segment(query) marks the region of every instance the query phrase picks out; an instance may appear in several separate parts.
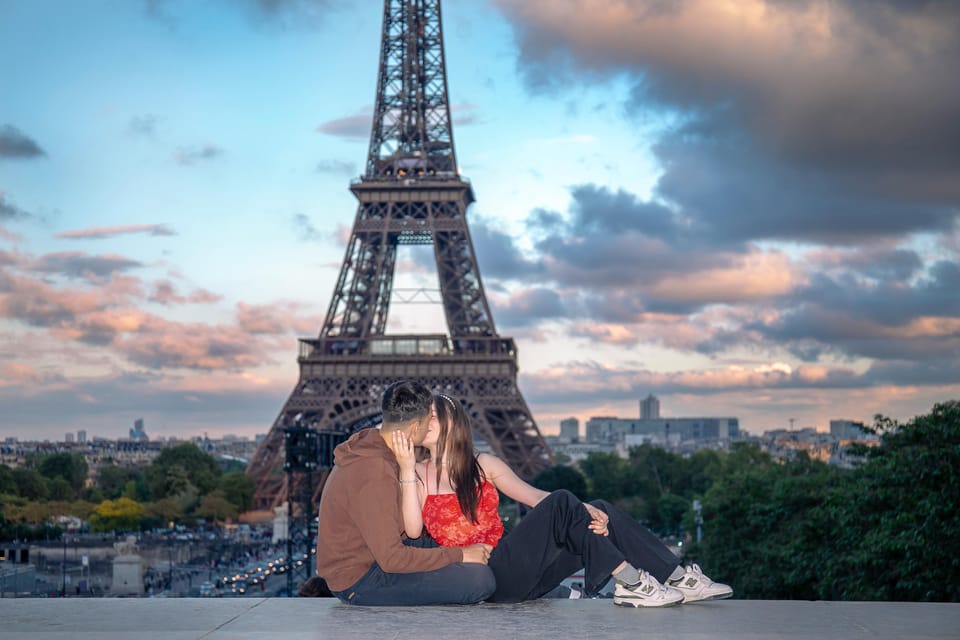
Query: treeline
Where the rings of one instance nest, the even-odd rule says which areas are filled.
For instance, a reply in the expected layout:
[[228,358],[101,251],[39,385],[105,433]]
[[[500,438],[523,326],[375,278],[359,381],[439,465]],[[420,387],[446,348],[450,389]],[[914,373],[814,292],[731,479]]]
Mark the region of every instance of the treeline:
[[534,483],[547,490],[566,487],[584,499],[606,498],[662,534],[694,532],[693,500],[702,501],[702,543],[685,545],[687,559],[699,562],[711,576],[733,585],[737,597],[762,599],[960,601],[960,401],[937,404],[931,412],[902,425],[878,415],[873,428],[881,435],[879,446],[859,449],[862,462],[852,469],[841,469],[800,455],[780,463],[753,445],[738,444],[728,453],[700,451],[687,458],[647,445],[632,449],[628,460],[605,454],[592,454],[576,468],[557,467],[542,473]]
[[211,456],[191,443],[164,449],[149,465],[137,468],[108,465],[98,468],[94,485],[87,485],[88,466],[82,455],[73,453],[35,454],[28,457],[24,466],[12,469],[0,464],[0,539],[40,539],[59,536],[62,531],[53,521],[62,516],[72,516],[88,522],[92,531],[131,531],[167,527],[172,522],[176,524],[194,524],[199,518],[209,523],[231,519],[252,506],[255,483],[243,473],[242,464],[233,463],[224,468]]

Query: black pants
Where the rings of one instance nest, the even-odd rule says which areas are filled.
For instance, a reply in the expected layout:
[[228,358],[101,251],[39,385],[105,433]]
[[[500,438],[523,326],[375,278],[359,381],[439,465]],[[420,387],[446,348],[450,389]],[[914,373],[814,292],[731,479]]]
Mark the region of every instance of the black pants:
[[608,536],[597,535],[588,528],[591,518],[580,500],[567,490],[559,490],[550,494],[525,516],[515,528],[501,540],[492,553],[489,563],[496,579],[496,591],[487,600],[491,602],[517,602],[539,598],[553,589],[563,580],[581,569],[585,570],[585,589],[589,594],[600,590],[610,577],[612,571],[625,560],[639,569],[646,570],[663,583],[679,564],[679,560],[653,533],[606,501],[595,501],[591,504],[609,515]]

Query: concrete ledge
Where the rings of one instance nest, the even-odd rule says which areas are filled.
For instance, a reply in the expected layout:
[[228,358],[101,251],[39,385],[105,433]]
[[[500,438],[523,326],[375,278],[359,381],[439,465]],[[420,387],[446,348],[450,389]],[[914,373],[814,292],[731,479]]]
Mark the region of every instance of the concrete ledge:
[[732,600],[685,605],[664,609],[630,609],[613,606],[612,600],[544,600],[514,605],[488,605],[408,608],[351,607],[332,599],[280,598],[186,599],[34,599],[0,600],[0,639],[38,640],[154,640],[245,640],[392,639],[430,640],[587,639],[641,638],[655,640],[705,640],[779,638],[810,640],[865,638],[884,640],[960,638],[960,604],[848,602],[767,601]]

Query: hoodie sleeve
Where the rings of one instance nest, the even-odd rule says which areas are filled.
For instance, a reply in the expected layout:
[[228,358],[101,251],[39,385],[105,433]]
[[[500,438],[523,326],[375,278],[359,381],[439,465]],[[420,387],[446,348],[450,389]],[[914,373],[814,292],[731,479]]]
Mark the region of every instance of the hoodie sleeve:
[[463,555],[460,547],[443,547],[428,549],[413,548],[403,544],[401,537],[403,529],[399,490],[396,472],[387,462],[382,460],[372,464],[379,464],[378,473],[372,473],[358,492],[358,504],[352,506],[354,520],[377,564],[387,573],[410,573],[435,570],[453,563],[462,562]]

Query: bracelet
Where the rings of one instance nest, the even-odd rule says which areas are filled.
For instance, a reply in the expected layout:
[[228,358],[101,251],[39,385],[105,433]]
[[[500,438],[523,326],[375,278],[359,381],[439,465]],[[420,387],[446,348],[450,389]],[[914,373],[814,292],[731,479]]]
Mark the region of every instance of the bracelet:
[[406,480],[400,479],[399,482],[403,484],[404,483],[416,483],[417,481],[416,479],[410,480]]

